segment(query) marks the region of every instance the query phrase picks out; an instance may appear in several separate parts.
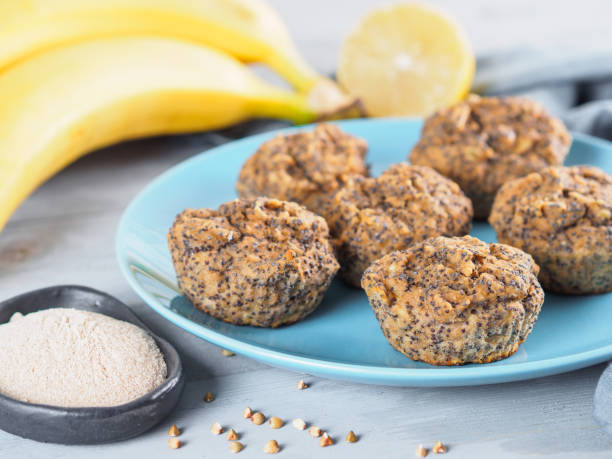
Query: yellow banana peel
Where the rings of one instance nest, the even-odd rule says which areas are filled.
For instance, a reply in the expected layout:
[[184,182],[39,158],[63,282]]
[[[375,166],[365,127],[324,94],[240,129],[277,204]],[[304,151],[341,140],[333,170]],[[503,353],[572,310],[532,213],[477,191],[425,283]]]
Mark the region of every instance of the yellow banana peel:
[[325,79],[309,66],[301,57],[294,46],[288,32],[278,14],[263,0],[25,0],[0,2],[0,70],[38,53],[60,45],[104,37],[146,35],[174,38],[217,48],[245,62],[260,62],[270,66],[285,78],[301,92],[308,92]]
[[328,97],[300,94],[277,88],[261,81],[242,63],[227,55],[203,46],[171,39],[148,37],[122,37],[86,41],[52,49],[19,62],[0,74],[0,197],[0,230],[20,203],[42,182],[79,157],[94,149],[127,139],[145,136],[189,132],[223,127],[251,117],[272,117],[288,119],[298,123],[309,122],[336,111],[338,101]]

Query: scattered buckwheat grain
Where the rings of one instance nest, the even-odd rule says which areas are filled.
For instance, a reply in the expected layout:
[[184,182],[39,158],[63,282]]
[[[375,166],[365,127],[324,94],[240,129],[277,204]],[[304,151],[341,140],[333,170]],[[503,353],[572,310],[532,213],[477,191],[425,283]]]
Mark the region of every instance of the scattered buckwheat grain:
[[222,426],[217,422],[216,422],[212,424],[211,428],[211,432],[216,435],[222,434],[224,430]]
[[323,433],[320,440],[319,445],[322,447],[333,445],[333,441],[331,437],[326,433]]
[[232,428],[228,432],[226,438],[229,441],[237,440],[238,438],[236,431]]
[[240,442],[234,441],[233,441],[229,444],[229,448],[231,452],[236,453],[240,452],[243,448],[243,446]]
[[177,449],[181,447],[181,442],[178,438],[172,437],[168,439],[168,446],[172,449]]
[[236,354],[228,350],[222,349],[222,351],[221,351],[223,356],[230,357],[235,355]]
[[432,449],[433,452],[437,454],[443,454],[447,452],[447,450],[443,443],[439,442],[441,441],[436,441]]
[[250,407],[246,407],[243,412],[243,416],[245,419],[249,419],[253,416],[253,412],[251,408]]
[[309,387],[303,380],[300,380],[297,384],[297,389],[301,390],[305,389]]
[[270,440],[265,444],[264,448],[264,452],[270,454],[275,454],[279,452],[280,448],[278,444],[275,440]]
[[211,392],[207,392],[204,397],[204,401],[207,403],[213,402],[215,398],[214,396]]
[[168,434],[169,436],[174,437],[178,436],[180,435],[180,431],[176,425],[177,424],[173,424],[169,429]]
[[419,444],[416,450],[416,456],[420,457],[424,457],[427,456],[428,452],[426,448],[421,444]]
[[316,426],[312,426],[309,430],[309,434],[313,437],[319,437],[321,434],[321,430],[320,428]]
[[355,434],[352,430],[350,430],[347,435],[345,439],[348,442],[352,443],[357,442],[358,439],[357,438]]
[[274,429],[278,429],[282,427],[283,426],[283,422],[279,417],[273,416],[269,421],[270,426]]
[[300,418],[297,418],[292,421],[293,428],[294,427],[299,430],[305,430],[306,428],[306,424],[304,420]]
[[251,416],[251,420],[254,424],[259,425],[263,424],[264,423],[266,419],[264,415],[260,412],[256,412]]

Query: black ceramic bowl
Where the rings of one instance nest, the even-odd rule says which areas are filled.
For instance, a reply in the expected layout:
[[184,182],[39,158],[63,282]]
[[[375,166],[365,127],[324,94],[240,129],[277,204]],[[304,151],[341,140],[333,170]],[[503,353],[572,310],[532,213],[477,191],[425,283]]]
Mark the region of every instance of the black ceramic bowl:
[[151,392],[131,402],[114,407],[64,408],[23,402],[0,394],[0,429],[27,438],[39,441],[67,444],[96,444],[120,441],[140,435],[154,426],[167,417],[177,404],[184,386],[184,379],[180,357],[172,345],[163,339],[153,334],[131,311],[126,305],[106,294],[89,288],[78,286],[57,286],[42,289],[23,294],[0,303],[0,323],[6,323],[15,312],[26,314],[44,309],[62,307],[79,309],[99,313],[134,324],[144,329],[153,337],[164,356],[167,367],[167,377],[164,383]]

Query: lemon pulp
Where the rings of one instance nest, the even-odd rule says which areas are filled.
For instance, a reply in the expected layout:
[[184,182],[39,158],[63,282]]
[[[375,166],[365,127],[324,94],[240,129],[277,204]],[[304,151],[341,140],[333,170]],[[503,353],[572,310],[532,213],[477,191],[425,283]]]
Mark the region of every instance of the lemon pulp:
[[394,6],[377,9],[366,16],[353,33],[348,36],[342,47],[338,72],[338,80],[345,89],[362,100],[369,116],[400,116],[404,115],[427,116],[438,108],[454,103],[464,98],[470,88],[475,68],[474,56],[465,33],[452,19],[439,10],[419,4],[399,4]]

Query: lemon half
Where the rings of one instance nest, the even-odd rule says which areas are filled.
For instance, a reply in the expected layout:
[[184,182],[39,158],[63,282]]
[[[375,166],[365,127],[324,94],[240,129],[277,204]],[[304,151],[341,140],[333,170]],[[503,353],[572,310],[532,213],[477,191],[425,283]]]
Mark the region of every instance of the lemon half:
[[431,7],[419,4],[400,4],[373,11],[364,18],[355,31],[345,40],[341,52],[337,79],[349,93],[362,99],[369,116],[426,116],[441,107],[455,103],[465,97],[470,88],[475,69],[474,55],[465,32],[445,13]]

